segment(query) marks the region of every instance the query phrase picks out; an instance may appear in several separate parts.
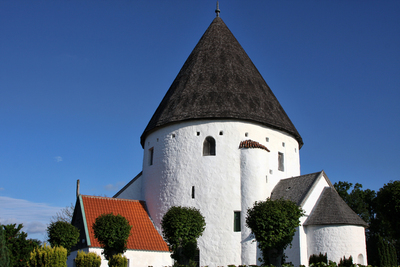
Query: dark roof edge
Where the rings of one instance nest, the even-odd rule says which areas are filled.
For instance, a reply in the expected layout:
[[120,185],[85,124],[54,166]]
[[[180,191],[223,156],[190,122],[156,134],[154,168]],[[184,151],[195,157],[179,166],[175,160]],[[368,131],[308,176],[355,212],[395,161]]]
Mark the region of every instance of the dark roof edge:
[[161,128],[175,124],[183,122],[193,121],[204,120],[234,120],[238,121],[251,122],[265,126],[276,130],[284,132],[291,136],[297,141],[299,145],[299,149],[301,149],[304,143],[303,142],[302,137],[298,134],[289,132],[281,127],[275,126],[265,123],[263,123],[259,121],[248,119],[229,117],[203,117],[205,118],[193,119],[194,118],[189,119],[185,119],[177,121],[170,122],[162,125],[161,126],[157,126],[148,131],[145,130],[142,134],[140,138],[140,142],[143,149],[144,149],[145,140],[149,134],[150,134],[156,131]]
[[324,171],[323,169],[322,171],[320,171],[318,176],[314,181],[311,186],[307,191],[307,193],[300,202],[300,206],[302,207],[317,184],[317,182],[322,178],[320,177],[324,177],[330,188],[331,186],[334,190],[334,188],[331,182]]
[[121,189],[111,198],[116,198],[126,189],[139,178],[141,177],[142,173],[142,171],[137,175],[129,182]]

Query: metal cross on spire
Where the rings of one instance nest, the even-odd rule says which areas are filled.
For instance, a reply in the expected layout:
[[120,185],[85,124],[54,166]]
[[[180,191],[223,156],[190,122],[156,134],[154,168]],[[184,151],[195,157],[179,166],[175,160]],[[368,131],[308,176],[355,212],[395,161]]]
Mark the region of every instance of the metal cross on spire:
[[216,6],[216,11],[215,9],[216,17],[219,17],[220,10],[219,7],[219,1],[217,1]]

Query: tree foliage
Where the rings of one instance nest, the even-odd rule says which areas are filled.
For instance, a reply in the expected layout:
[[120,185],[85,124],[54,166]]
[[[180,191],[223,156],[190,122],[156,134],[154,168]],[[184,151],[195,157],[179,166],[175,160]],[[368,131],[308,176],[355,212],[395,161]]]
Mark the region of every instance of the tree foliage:
[[19,267],[23,267],[27,266],[30,255],[30,252],[40,245],[39,241],[32,239],[27,239],[27,234],[21,230],[23,227],[22,223],[16,226],[16,224],[11,224],[7,225],[2,225],[4,232],[6,241],[6,245],[9,251],[10,259],[10,267],[16,266]]
[[0,226],[0,267],[8,267],[10,262],[10,255],[7,245],[6,247],[5,230],[4,231],[3,227]]
[[191,207],[186,207],[174,206],[169,209],[167,213],[163,217],[161,223],[163,235],[172,253],[171,257],[176,260],[180,264],[189,264],[190,261],[194,261],[197,249],[197,240],[202,234],[205,229],[206,224],[203,216],[198,209]]
[[67,222],[62,221],[58,221],[56,222],[52,222],[47,228],[48,241],[51,245],[52,246],[60,246],[64,247],[67,251],[67,255],[69,255],[71,250],[71,247],[78,243],[79,237],[79,229]]
[[376,195],[376,191],[370,189],[362,190],[362,185],[358,183],[355,184],[354,187],[350,193],[349,192],[353,185],[352,183],[339,181],[340,182],[333,184],[336,190],[342,198],[349,206],[352,210],[358,214],[365,222],[370,223],[374,219],[375,215],[375,207],[374,209]]
[[276,200],[272,200],[269,198],[265,201],[255,202],[254,207],[247,209],[246,225],[250,228],[258,243],[258,246],[262,252],[264,264],[273,264],[280,267],[283,250],[291,243],[297,227],[300,225],[300,217],[304,214],[301,208],[291,201],[282,199]]
[[132,226],[130,226],[128,220],[120,214],[114,216],[112,212],[109,214],[103,214],[98,217],[93,225],[94,235],[98,240],[104,249],[102,253],[108,261],[114,254],[122,254],[126,251],[127,247],[127,241],[129,237]]
[[377,196],[377,213],[378,217],[382,219],[386,223],[388,227],[387,233],[390,239],[400,241],[400,185],[400,181],[392,181],[386,184],[378,191]]
[[[347,182],[339,182],[334,184],[335,189],[348,205],[363,219],[370,225],[366,230],[368,258],[371,263],[378,266],[384,263],[380,258],[380,251],[382,251],[383,245],[378,245],[383,242],[385,245],[395,249],[394,254],[400,255],[400,223],[398,219],[400,216],[400,181],[391,181],[385,185],[376,193],[371,189],[362,190],[362,185],[357,182],[351,192],[352,184]],[[382,241],[377,241],[382,239]]]

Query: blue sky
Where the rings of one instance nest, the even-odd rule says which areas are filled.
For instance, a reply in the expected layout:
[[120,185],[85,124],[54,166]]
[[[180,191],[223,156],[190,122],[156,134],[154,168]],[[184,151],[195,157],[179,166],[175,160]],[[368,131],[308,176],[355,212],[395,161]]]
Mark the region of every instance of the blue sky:
[[[43,233],[50,218],[61,208],[75,202],[76,179],[81,179],[81,194],[112,196],[141,170],[143,153],[139,138],[155,110],[188,56],[215,16],[215,1],[126,1],[71,0],[49,1],[0,1],[0,223],[23,223],[30,237],[44,239]],[[342,181],[359,182],[366,188],[377,190],[390,180],[398,180],[400,111],[400,1],[339,0],[335,1],[288,0],[276,1],[250,1],[220,0],[221,17],[244,48],[279,100],[303,138],[305,144],[300,151],[302,175],[324,169],[332,182]]]

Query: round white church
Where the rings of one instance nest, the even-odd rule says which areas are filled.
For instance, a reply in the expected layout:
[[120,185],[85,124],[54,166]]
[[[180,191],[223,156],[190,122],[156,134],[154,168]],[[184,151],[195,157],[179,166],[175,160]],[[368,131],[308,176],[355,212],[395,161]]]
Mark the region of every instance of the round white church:
[[[160,223],[163,216],[171,206],[186,206],[198,208],[206,220],[206,229],[198,241],[200,266],[252,265],[259,264],[258,259],[261,255],[245,222],[246,211],[255,201],[282,198],[291,199],[305,211],[290,248],[285,251],[286,260],[297,266],[301,264],[308,266],[308,260],[311,254],[327,253],[328,259],[338,262],[344,256],[352,256],[354,263],[367,264],[365,237],[365,223],[342,200],[323,171],[302,175],[300,171],[300,149],[303,144],[302,138],[267,84],[244,50],[217,13],[217,17],[212,22],[184,64],[141,136],[141,144],[144,150],[142,172],[117,193],[113,198],[144,200],[149,215],[157,231],[161,233]],[[171,265],[167,262],[161,265]]]

